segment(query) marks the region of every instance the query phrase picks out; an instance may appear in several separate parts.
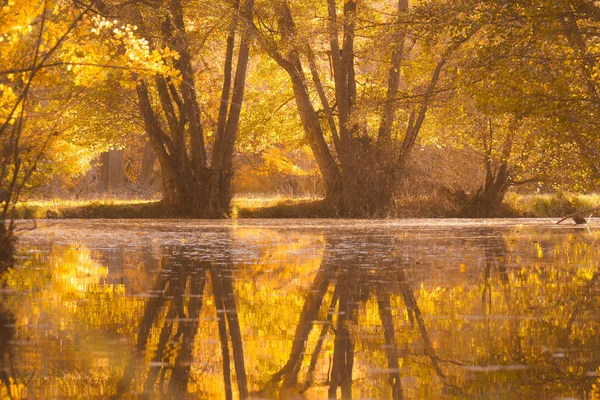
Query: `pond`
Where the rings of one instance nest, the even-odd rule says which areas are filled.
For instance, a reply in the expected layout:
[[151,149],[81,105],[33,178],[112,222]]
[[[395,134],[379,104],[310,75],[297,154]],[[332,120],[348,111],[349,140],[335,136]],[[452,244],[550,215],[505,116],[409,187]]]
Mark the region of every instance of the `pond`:
[[361,398],[385,399],[482,398],[598,398],[600,394],[600,250],[600,228],[555,224],[556,220],[233,220],[229,221],[151,220],[67,220],[38,222],[37,229],[27,230],[30,223],[20,222],[17,266],[4,275],[0,296],[0,398],[12,397],[34,399],[71,398],[279,398],[286,399]]

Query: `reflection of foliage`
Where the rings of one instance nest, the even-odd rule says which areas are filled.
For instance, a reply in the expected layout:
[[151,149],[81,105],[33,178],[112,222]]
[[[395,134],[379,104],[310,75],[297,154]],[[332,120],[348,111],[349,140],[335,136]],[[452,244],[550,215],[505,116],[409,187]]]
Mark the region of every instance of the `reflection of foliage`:
[[[518,242],[519,235],[509,235],[505,238],[487,239],[483,253],[477,254],[477,246],[466,251],[482,260],[481,281],[469,284],[463,279],[448,281],[440,285],[423,286],[414,294],[397,263],[378,250],[395,247],[381,239],[363,239],[369,244],[328,242],[327,257],[307,295],[288,361],[264,388],[270,392],[280,381],[282,393],[289,394],[292,389],[304,391],[308,397],[326,395],[318,389],[322,385],[329,385],[329,397],[335,396],[336,378],[336,360],[351,379],[339,377],[343,397],[350,397],[355,389],[362,395],[375,395],[365,387],[378,388],[376,397],[401,397],[403,392],[411,398],[436,398],[442,396],[506,396],[544,393],[553,394],[590,393],[594,391],[598,367],[593,361],[594,350],[599,346],[594,312],[598,305],[592,293],[598,290],[598,276],[593,260],[598,256],[589,243],[570,236],[564,243],[558,237],[537,235],[538,240]],[[339,256],[347,245],[353,246],[352,261]],[[322,379],[311,386],[316,364]],[[327,278],[334,284],[333,294],[326,294]],[[463,263],[459,268],[462,273],[477,266]],[[327,305],[325,314],[316,315],[323,302]],[[316,320],[324,326],[314,332],[313,325]],[[390,387],[378,379],[387,375]],[[306,383],[298,384],[301,370]],[[581,267],[584,260],[591,267]],[[347,301],[336,306],[345,297]],[[323,358],[318,354],[325,349]],[[370,254],[362,259],[360,254]]]
[[160,249],[161,259],[151,247],[111,251],[107,266],[96,261],[107,256],[81,246],[23,247],[21,266],[7,274],[7,287],[20,291],[18,296],[8,295],[7,307],[15,316],[15,359],[23,377],[35,376],[28,386],[20,389],[28,398],[104,396],[120,391],[127,395],[181,397],[186,393],[213,398],[235,397],[244,393],[290,396],[301,393],[307,398],[322,398],[333,395],[380,398],[430,398],[570,396],[593,398],[600,370],[596,355],[600,347],[598,309],[597,233],[553,231],[534,232],[520,226],[516,231],[483,229],[449,237],[426,231],[406,232],[384,235],[327,230],[272,229],[259,226],[219,231],[216,237],[202,236],[202,243],[169,245]]
[[[196,262],[176,249],[167,249],[163,262],[162,270],[158,276],[151,297],[146,305],[138,331],[135,356],[129,362],[117,388],[117,394],[122,395],[129,392],[137,374],[138,358],[144,354],[150,367],[146,374],[142,390],[146,393],[154,393],[156,388],[161,396],[178,398],[187,393],[190,381],[194,382],[192,375],[194,347],[201,323],[205,318],[201,318],[203,306],[207,297],[206,284],[209,276],[211,281],[221,349],[225,398],[232,399],[231,366],[229,343],[230,337],[234,368],[240,398],[246,398],[248,391],[240,328],[238,320],[230,271],[224,266],[213,266],[208,262]],[[160,332],[157,337],[152,334],[154,330]]]
[[299,233],[294,236],[294,240],[288,240],[287,235],[271,230],[246,228],[234,229],[235,244],[243,246],[247,243],[256,243],[260,248],[260,254],[252,258],[250,265],[238,265],[233,278],[239,304],[240,324],[247,334],[244,340],[244,352],[247,356],[247,371],[254,371],[253,380],[255,384],[268,380],[272,372],[285,362],[291,343],[287,340],[272,340],[278,337],[292,338],[294,326],[301,312],[305,292],[310,289],[315,272],[319,269],[324,248],[324,241],[322,237],[304,233]]
[[[139,312],[143,300],[125,295],[123,286],[105,283],[108,270],[94,260],[95,255],[80,244],[69,246],[54,246],[47,252],[34,251],[19,267],[9,271],[6,277],[6,284],[9,288],[22,290],[22,298],[8,297],[7,305],[16,315],[15,322],[18,344],[15,349],[15,362],[19,365],[17,382],[32,380],[21,392],[24,397],[52,398],[57,395],[78,397],[87,396],[101,396],[105,391],[106,382],[115,382],[117,372],[114,364],[121,354],[109,343],[116,340],[115,333],[121,331],[124,320]],[[65,347],[64,343],[73,341],[80,343],[77,348]],[[43,348],[42,353],[34,347],[37,341]],[[89,383],[81,386],[81,379]]]
[[[327,397],[335,399],[339,387],[343,398],[353,398],[353,381],[358,380],[366,382],[357,389],[361,396],[373,395],[372,390],[366,391],[369,386],[379,388],[375,397],[402,398],[402,385],[400,377],[399,349],[392,311],[392,294],[399,294],[414,327],[415,320],[424,345],[424,352],[430,359],[437,374],[443,377],[433,350],[423,318],[403,269],[392,267],[396,256],[376,252],[393,244],[388,238],[383,241],[359,240],[352,238],[349,243],[328,239],[322,263],[307,294],[295,333],[289,358],[285,365],[273,375],[262,390],[262,394],[273,394],[279,385],[282,395],[299,392],[311,396],[324,396],[317,386],[327,385]],[[312,332],[315,321],[319,321],[322,327],[317,335]],[[354,251],[344,257],[342,249],[350,244]],[[316,375],[327,378],[325,382],[315,382]],[[383,343],[369,338],[382,337]],[[319,311],[326,303],[325,313]],[[307,353],[309,348],[313,349],[308,358]],[[328,355],[324,361],[320,353]],[[330,366],[324,365],[329,357]],[[373,376],[372,371],[382,371]],[[364,336],[367,340],[355,340]],[[360,324],[369,324],[367,329]],[[377,328],[373,333],[369,328]]]
[[[541,242],[519,244],[510,251],[486,253],[487,258],[483,283],[474,285],[467,290],[463,287],[430,290],[422,289],[419,296],[432,315],[440,315],[440,309],[449,308],[449,314],[431,321],[431,330],[445,333],[439,337],[437,345],[444,353],[456,395],[490,395],[503,397],[515,393],[535,395],[542,390],[549,394],[590,393],[592,383],[597,380],[597,365],[591,356],[600,344],[597,334],[599,327],[595,316],[599,301],[590,294],[598,290],[598,273],[592,260],[588,266],[566,263],[585,260],[592,248],[589,243],[568,241],[541,252]],[[506,272],[507,258],[519,254],[511,263],[515,266],[510,272]],[[496,269],[497,277],[489,274],[490,263]],[[522,253],[531,255],[529,260],[523,260]],[[550,262],[541,260],[549,254]]]
[[[15,380],[12,362],[13,358],[12,349],[10,343],[15,334],[14,324],[15,318],[11,311],[5,308],[3,298],[0,304],[0,398],[12,398],[22,389]],[[0,285],[2,285],[3,278],[9,269],[13,267],[14,259],[13,255],[14,249],[14,242],[10,230],[7,232],[4,220],[0,224]]]
[[12,354],[10,343],[15,334],[14,326],[15,320],[14,316],[0,304],[0,388],[0,398],[12,398],[22,389],[15,380],[14,376],[14,372],[12,368]]

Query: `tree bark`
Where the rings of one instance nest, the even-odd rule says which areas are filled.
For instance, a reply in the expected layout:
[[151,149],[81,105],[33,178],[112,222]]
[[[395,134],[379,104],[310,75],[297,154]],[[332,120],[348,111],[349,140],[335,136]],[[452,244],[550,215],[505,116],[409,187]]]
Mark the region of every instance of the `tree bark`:
[[[143,78],[139,80],[136,90],[139,108],[143,119],[150,146],[154,152],[161,168],[163,202],[177,213],[207,218],[221,218],[229,215],[230,209],[234,149],[239,123],[250,50],[248,33],[243,30],[235,74],[233,68],[235,35],[239,25],[238,10],[240,2],[236,1],[232,10],[230,27],[226,43],[226,62],[217,129],[215,133],[216,140],[210,161],[207,154],[206,140],[202,123],[192,59],[193,52],[185,25],[183,0],[168,0],[165,5],[167,9],[159,31],[153,33],[144,23],[141,9],[143,3],[134,4],[133,20],[152,48],[156,47],[153,42],[157,40],[177,51],[179,58],[173,61],[173,67],[179,72],[181,83],[177,84],[169,78],[159,75],[153,79]],[[241,16],[251,21],[254,0],[245,0]],[[147,172],[151,170],[152,159],[144,159],[142,179],[147,182]],[[98,5],[105,13],[108,9],[101,0]],[[120,10],[109,10],[113,14],[118,14]]]
[[138,179],[138,184],[145,188],[150,186],[152,178],[152,173],[157,159],[156,155],[153,150],[151,144],[147,142],[144,148],[142,159],[142,163],[139,174]]
[[0,220],[0,275],[7,270],[13,265],[14,261],[14,240],[12,232],[12,229],[9,225],[7,228],[7,222],[4,220]]
[[[213,152],[212,167],[217,173],[212,176],[218,178],[218,182],[213,182],[213,187],[218,187],[217,193],[213,192],[213,197],[210,203],[212,209],[214,203],[220,204],[218,208],[222,209],[225,204],[228,208],[231,201],[231,182],[233,175],[233,155],[235,142],[237,135],[244,94],[245,84],[249,58],[250,45],[249,47],[250,38],[248,32],[244,29],[241,36],[241,42],[233,85],[233,89],[229,111],[225,128],[221,135],[216,138],[215,147]],[[251,19],[253,14],[254,0],[246,0],[244,5],[243,16],[247,20]]]
[[502,205],[505,195],[513,183],[511,176],[510,158],[513,142],[513,131],[518,128],[518,120],[512,122],[509,127],[509,131],[504,141],[499,159],[495,164],[492,153],[492,141],[494,134],[493,125],[491,119],[488,119],[488,132],[483,135],[484,157],[484,162],[486,173],[485,183],[465,206],[463,210],[463,215],[475,217],[492,217],[497,215]]
[[404,54],[405,39],[407,31],[406,27],[400,28],[401,22],[401,16],[408,11],[408,0],[399,0],[398,7],[399,14],[396,23],[396,34],[392,36],[395,45],[392,50],[391,63],[388,78],[388,85],[379,128],[378,137],[378,142],[389,142],[391,139],[392,128],[395,118],[396,109],[394,102],[397,96],[400,84],[400,69]]
[[112,150],[103,153],[99,156],[102,164],[101,171],[102,192],[111,194],[115,190],[123,187],[125,182],[124,159],[124,150]]
[[[408,1],[398,0],[398,12],[395,22],[397,26],[387,82],[387,88],[375,145],[371,141],[367,127],[353,121],[353,113],[357,106],[357,86],[354,45],[358,2],[354,0],[344,1],[342,23],[338,23],[337,1],[327,0],[329,48],[327,52],[330,59],[334,83],[334,101],[328,100],[318,69],[314,51],[306,41],[299,43],[292,11],[287,0],[278,0],[275,7],[278,31],[281,40],[279,45],[267,34],[262,34],[256,26],[251,25],[254,33],[262,47],[289,75],[293,88],[297,107],[307,140],[318,164],[325,186],[325,196],[331,210],[337,215],[353,217],[380,217],[394,214],[394,189],[397,181],[403,174],[441,75],[444,66],[450,56],[464,41],[453,41],[444,51],[423,94],[423,100],[416,106],[410,119],[404,141],[399,147],[390,140],[397,107],[395,100],[399,87],[401,61],[404,56],[404,43],[407,26],[401,26],[401,19],[408,10]],[[306,56],[312,79],[312,83],[324,112],[325,118],[321,121],[310,96],[311,90],[303,68],[301,55]],[[332,146],[328,145],[322,123],[327,125],[332,135]]]

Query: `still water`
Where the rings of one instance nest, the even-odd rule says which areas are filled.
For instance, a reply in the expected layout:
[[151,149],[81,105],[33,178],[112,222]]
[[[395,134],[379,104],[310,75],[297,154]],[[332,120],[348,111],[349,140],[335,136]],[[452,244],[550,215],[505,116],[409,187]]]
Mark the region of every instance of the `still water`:
[[513,399],[600,398],[600,228],[555,224],[555,220],[414,220],[392,221],[315,220],[162,221],[164,220],[41,221],[33,231],[22,222],[16,267],[4,275],[0,295],[0,398],[52,399],[56,398],[213,399],[244,398],[316,399],[333,398],[416,399],[459,398],[486,399]]

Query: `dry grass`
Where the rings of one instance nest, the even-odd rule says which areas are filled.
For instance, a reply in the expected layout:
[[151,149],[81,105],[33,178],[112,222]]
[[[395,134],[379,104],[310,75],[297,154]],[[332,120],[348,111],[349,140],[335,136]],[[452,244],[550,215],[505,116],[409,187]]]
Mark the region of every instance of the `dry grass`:
[[563,192],[559,192],[551,194],[519,195],[512,193],[506,196],[505,204],[519,216],[528,217],[563,217],[569,214],[579,211],[600,206],[600,194],[578,194]]
[[276,201],[271,199],[262,202],[256,199],[249,202],[245,199],[234,200],[232,216],[242,218],[324,218],[333,216],[329,212],[323,199],[305,198],[282,198]]
[[[121,200],[117,199],[76,201],[77,200],[57,200],[20,202],[15,209],[15,219],[49,219],[72,218],[165,218],[181,216],[179,211],[165,208],[160,202],[148,200]],[[324,216],[322,210],[322,199],[310,197],[287,198],[280,196],[266,196],[254,195],[250,197],[234,198],[232,202],[232,215],[236,217],[261,218],[296,218],[305,217]]]
[[89,200],[85,201],[65,200],[33,201],[18,203],[15,209],[15,218],[20,219],[35,219],[84,218],[158,218],[167,216],[161,204],[157,202],[146,200],[112,200]]
[[[168,209],[159,202],[144,200],[114,200],[75,201],[71,200],[33,201],[18,204],[16,208],[16,218],[22,219],[93,218],[168,218],[182,215],[175,210]],[[292,198],[280,196],[254,195],[252,196],[234,198],[232,202],[232,216],[243,218],[302,218],[331,217],[326,208],[323,199],[311,197],[300,197]],[[560,192],[555,194],[523,195],[511,193],[507,195],[504,203],[505,209],[500,215],[506,217],[562,217],[574,212],[600,206],[600,194],[577,194]],[[452,203],[445,193],[436,193],[425,196],[409,196],[397,202],[398,216],[405,218],[432,218],[455,217],[457,212],[456,204]]]
[[427,194],[423,193],[417,194],[407,193],[402,197],[396,200],[396,210],[398,218],[433,218],[456,217],[459,212],[459,207],[447,193],[438,190],[434,190]]
[[243,195],[245,196],[235,197],[232,200],[232,207],[238,209],[251,210],[268,207],[272,207],[287,204],[303,204],[323,200],[322,198],[307,196],[293,197],[278,195],[256,194]]

